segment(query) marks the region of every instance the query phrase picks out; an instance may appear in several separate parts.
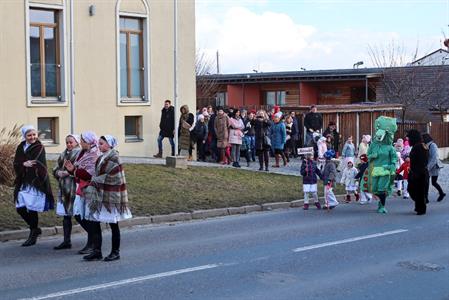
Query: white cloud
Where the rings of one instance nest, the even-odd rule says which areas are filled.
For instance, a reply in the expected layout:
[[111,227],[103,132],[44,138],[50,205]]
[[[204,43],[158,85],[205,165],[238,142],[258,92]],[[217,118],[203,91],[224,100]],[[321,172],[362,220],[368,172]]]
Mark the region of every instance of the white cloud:
[[[207,4],[199,5],[197,12],[197,48],[213,56],[218,49],[220,56],[221,72],[226,73],[250,72],[254,69],[265,72],[287,70],[297,70],[301,67],[315,69],[351,68],[354,62],[361,60],[365,61],[365,66],[371,66],[367,49],[368,45],[379,44],[402,38],[395,32],[370,32],[359,29],[349,29],[337,32],[322,32],[312,25],[296,23],[288,14],[267,11],[256,13],[241,5],[241,2],[235,1],[218,9]],[[411,46],[412,51],[416,45],[416,40],[405,41],[406,46]]]

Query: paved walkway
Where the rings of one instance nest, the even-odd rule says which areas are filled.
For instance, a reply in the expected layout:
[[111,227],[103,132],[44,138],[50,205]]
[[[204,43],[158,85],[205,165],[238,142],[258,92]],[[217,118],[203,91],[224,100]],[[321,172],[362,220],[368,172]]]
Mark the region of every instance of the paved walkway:
[[[270,158],[269,172],[278,174],[299,176],[301,161],[299,158],[290,159],[290,163],[285,167],[275,168],[271,167],[275,162],[274,158]],[[121,157],[124,163],[137,164],[146,164],[161,165],[165,165],[165,158],[161,159],[155,158],[149,158],[127,157]],[[187,163],[188,165],[197,167],[234,168],[232,165],[223,165],[210,162],[206,162],[192,161]],[[257,158],[255,162],[250,162],[250,167],[246,167],[246,159],[242,158],[240,162],[241,168],[242,170],[258,171],[259,165]]]

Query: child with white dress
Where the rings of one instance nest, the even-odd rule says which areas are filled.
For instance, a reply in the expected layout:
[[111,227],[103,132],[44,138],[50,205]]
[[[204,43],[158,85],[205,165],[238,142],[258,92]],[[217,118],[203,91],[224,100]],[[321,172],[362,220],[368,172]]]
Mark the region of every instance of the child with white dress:
[[355,194],[355,200],[358,201],[359,199],[359,195],[357,191],[357,183],[355,178],[358,172],[351,161],[348,161],[346,167],[343,172],[341,180],[341,184],[345,184],[346,196],[346,203],[352,202],[351,201],[351,194]]

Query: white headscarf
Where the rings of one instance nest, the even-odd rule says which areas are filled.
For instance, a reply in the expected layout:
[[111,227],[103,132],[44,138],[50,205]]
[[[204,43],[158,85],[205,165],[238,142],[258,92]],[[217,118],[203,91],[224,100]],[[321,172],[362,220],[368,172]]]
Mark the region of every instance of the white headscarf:
[[88,144],[92,146],[93,145],[97,146],[98,139],[95,133],[91,131],[86,131],[81,134],[81,139],[82,139]]
[[34,130],[36,130],[34,126],[30,125],[24,125],[21,129],[21,131],[23,139],[24,140],[26,139],[26,135],[29,131]]
[[65,137],[68,138],[66,137],[71,137],[78,143],[76,144],[80,144],[80,136],[76,134],[69,134]]
[[115,148],[118,144],[117,140],[116,139],[116,138],[111,135],[105,135],[103,136],[104,138],[111,148]]
[[274,115],[276,118],[280,118],[278,119],[282,118],[282,112],[278,112]]

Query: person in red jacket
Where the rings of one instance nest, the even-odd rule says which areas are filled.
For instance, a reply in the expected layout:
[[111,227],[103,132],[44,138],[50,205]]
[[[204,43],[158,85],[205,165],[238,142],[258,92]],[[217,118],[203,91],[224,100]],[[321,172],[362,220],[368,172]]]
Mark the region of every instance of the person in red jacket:
[[404,159],[404,161],[398,169],[397,168],[396,174],[401,174],[403,178],[403,199],[407,199],[409,198],[409,194],[407,190],[408,186],[408,178],[410,167],[410,159],[407,155]]

